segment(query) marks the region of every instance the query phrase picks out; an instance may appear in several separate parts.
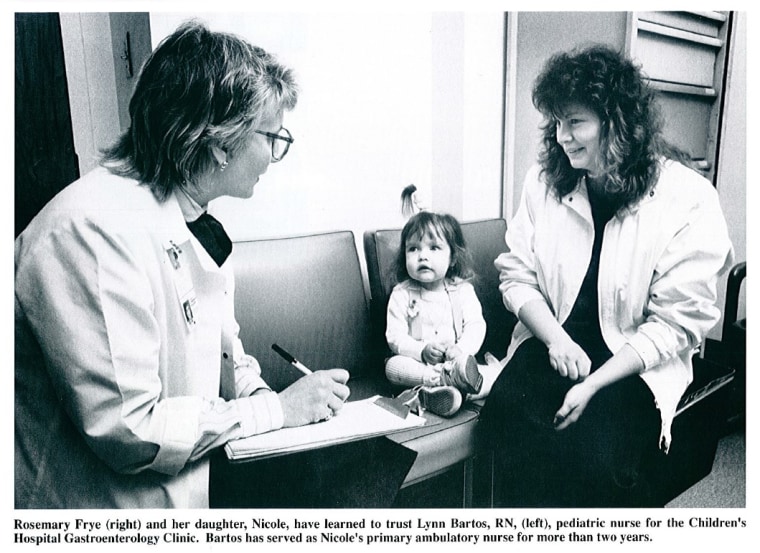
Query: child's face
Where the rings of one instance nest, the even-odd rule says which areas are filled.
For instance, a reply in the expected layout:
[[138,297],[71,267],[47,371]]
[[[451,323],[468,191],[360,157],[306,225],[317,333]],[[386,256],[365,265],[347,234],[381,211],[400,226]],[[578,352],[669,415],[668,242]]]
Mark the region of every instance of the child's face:
[[406,268],[410,277],[421,284],[426,288],[432,290],[441,286],[451,263],[451,248],[445,239],[432,232],[426,232],[424,236],[417,236],[409,237],[406,242]]

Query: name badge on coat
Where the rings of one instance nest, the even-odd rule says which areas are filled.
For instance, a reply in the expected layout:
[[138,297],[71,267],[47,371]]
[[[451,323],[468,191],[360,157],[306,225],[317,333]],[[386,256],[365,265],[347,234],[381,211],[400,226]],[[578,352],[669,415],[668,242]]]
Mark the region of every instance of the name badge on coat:
[[189,269],[183,261],[182,254],[182,249],[170,240],[169,246],[165,249],[173,270],[173,279],[178,298],[183,311],[186,324],[190,327],[194,326],[197,322],[197,299]]

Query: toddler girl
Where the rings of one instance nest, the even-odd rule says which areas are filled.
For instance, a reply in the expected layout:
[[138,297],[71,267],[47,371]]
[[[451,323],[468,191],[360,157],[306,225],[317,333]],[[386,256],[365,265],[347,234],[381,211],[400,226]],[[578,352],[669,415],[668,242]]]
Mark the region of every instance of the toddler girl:
[[450,416],[457,412],[467,394],[477,394],[481,389],[483,380],[474,357],[484,341],[486,328],[481,306],[471,283],[466,280],[474,276],[459,222],[450,215],[420,211],[411,217],[402,230],[397,261],[397,282],[389,299],[386,334],[388,345],[395,355],[386,361],[386,377],[394,384],[413,387],[399,397],[443,416]]

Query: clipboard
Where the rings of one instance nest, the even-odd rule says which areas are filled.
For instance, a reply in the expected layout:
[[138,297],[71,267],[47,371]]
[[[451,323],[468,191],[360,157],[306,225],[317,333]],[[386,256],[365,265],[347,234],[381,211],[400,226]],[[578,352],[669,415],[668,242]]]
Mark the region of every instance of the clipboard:
[[266,433],[230,441],[225,446],[226,455],[230,461],[238,461],[260,459],[339,444],[370,437],[389,434],[406,430],[424,425],[426,421],[423,417],[411,413],[403,419],[374,403],[381,396],[375,396],[367,399],[345,403],[342,409],[329,420],[294,428],[286,428]]

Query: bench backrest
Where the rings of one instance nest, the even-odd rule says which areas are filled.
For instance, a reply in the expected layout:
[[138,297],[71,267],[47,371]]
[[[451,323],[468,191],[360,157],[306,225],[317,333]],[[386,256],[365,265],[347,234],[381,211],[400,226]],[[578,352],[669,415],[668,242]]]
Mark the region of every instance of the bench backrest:
[[264,379],[278,392],[301,375],[273,351],[270,346],[275,342],[313,370],[335,367],[346,368],[354,378],[376,369],[370,358],[369,338],[370,334],[368,304],[353,232],[342,231],[305,236],[256,240],[236,243],[231,257],[236,279],[236,317],[241,328],[240,337],[248,353],[259,359]]

